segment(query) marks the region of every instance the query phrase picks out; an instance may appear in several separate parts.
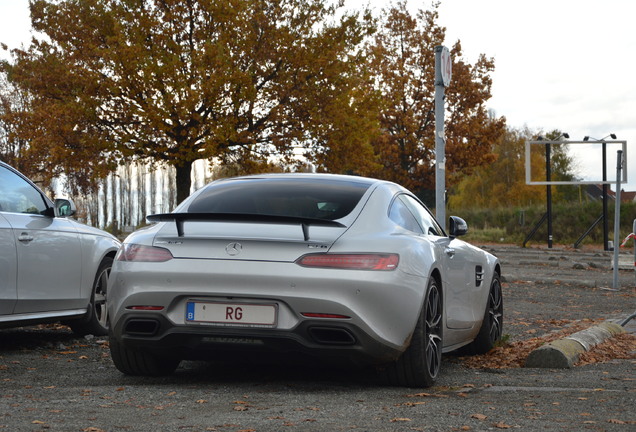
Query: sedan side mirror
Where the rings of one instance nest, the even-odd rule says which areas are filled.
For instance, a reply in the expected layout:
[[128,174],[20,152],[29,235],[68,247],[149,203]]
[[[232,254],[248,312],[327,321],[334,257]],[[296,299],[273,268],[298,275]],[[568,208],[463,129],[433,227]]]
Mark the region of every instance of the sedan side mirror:
[[464,235],[468,232],[468,226],[466,222],[462,218],[455,216],[449,216],[450,237],[453,238],[458,237]]
[[68,199],[55,199],[55,208],[56,216],[61,217],[69,217],[75,214],[77,210],[75,205],[72,200]]

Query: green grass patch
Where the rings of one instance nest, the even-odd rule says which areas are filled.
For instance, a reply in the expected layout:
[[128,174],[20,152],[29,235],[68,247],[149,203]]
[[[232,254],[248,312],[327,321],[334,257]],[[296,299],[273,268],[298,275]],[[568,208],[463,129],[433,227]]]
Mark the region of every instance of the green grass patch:
[[[545,206],[517,208],[454,209],[446,212],[450,215],[457,215],[465,219],[469,226],[469,231],[464,240],[474,243],[484,242],[491,243],[521,244],[535,227],[546,212]],[[553,242],[557,244],[574,244],[593,224],[602,215],[602,205],[599,201],[591,203],[566,203],[554,205],[552,210]],[[621,205],[620,220],[620,241],[632,232],[633,223],[636,218],[636,203],[625,203]],[[602,222],[594,227],[581,243],[583,245],[603,245],[603,227]],[[528,245],[537,244],[543,244],[547,242],[547,222],[544,222],[537,230],[533,237],[528,241]],[[610,203],[608,210],[609,236],[613,241],[614,231],[614,203]]]

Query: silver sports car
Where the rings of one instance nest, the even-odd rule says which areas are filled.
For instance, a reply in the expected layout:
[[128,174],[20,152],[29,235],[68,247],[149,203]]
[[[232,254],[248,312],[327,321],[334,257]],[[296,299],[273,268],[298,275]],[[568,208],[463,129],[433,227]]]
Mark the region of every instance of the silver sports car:
[[456,238],[468,231],[464,220],[451,216],[448,235],[418,198],[398,184],[368,178],[322,174],[271,174],[216,180],[191,195],[173,213],[152,215],[147,218],[155,224],[129,235],[116,257],[109,286],[110,348],[115,365],[123,373],[134,375],[159,375],[172,373],[182,359],[215,359],[225,356],[251,356],[262,353],[301,353],[378,365],[393,385],[431,386],[439,374],[442,354],[467,345],[473,353],[490,350],[502,334],[503,311],[500,264],[494,256]]

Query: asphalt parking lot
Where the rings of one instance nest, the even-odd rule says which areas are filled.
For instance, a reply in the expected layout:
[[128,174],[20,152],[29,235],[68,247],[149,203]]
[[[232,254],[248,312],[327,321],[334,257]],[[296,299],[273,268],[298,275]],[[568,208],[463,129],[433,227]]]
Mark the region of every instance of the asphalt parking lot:
[[[636,360],[632,358],[565,369],[497,368],[468,368],[459,356],[446,355],[438,386],[426,389],[386,387],[372,371],[303,363],[269,363],[250,358],[231,363],[184,362],[175,375],[160,379],[126,377],[116,370],[110,359],[106,338],[75,338],[66,327],[49,326],[0,330],[0,431],[302,431],[475,431],[508,429],[570,431],[632,431],[636,429]],[[586,320],[620,320],[636,310],[636,293],[633,270],[620,270],[620,289],[614,292],[608,252],[488,246],[503,262],[505,314],[504,334],[513,342],[551,333]],[[636,326],[633,320],[628,327],[634,332]]]

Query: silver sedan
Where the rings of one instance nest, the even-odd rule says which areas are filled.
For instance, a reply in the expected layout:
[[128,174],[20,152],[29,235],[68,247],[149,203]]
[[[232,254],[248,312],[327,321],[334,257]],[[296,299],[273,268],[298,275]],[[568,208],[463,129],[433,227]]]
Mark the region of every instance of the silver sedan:
[[120,244],[116,238],[105,232],[79,223],[69,218],[76,212],[75,206],[71,200],[59,199],[52,201],[32,182],[7,164],[0,162],[0,276],[0,328],[61,321],[69,325],[77,334],[107,335],[106,290],[112,262]]
[[451,216],[448,235],[415,194],[394,183],[367,178],[321,174],[272,174],[217,180],[189,196],[173,213],[152,215],[147,218],[156,223],[127,237],[114,262],[109,289],[110,351],[117,369],[130,375],[159,375],[172,373],[182,359],[215,359],[225,356],[251,356],[269,353],[302,353],[320,357],[377,365],[394,385],[431,386],[440,372],[442,353],[465,347],[475,352],[484,352],[492,348],[502,334],[503,312],[500,265],[496,257],[457,238],[468,231],[464,220]]

